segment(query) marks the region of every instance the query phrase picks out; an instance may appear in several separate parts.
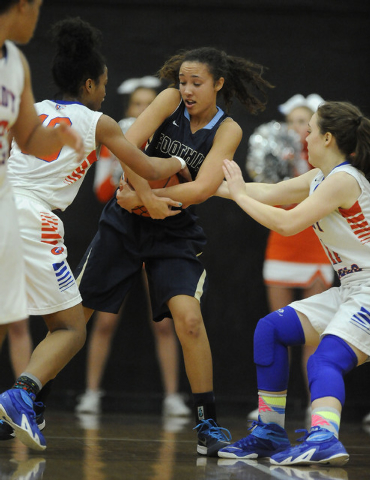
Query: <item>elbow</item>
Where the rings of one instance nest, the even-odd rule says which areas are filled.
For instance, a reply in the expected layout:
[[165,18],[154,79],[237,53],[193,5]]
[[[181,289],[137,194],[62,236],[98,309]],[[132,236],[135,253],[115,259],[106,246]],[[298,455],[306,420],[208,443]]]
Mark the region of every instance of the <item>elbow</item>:
[[300,230],[294,229],[289,225],[277,225],[272,229],[275,231],[279,234],[285,237],[292,236],[300,232]]

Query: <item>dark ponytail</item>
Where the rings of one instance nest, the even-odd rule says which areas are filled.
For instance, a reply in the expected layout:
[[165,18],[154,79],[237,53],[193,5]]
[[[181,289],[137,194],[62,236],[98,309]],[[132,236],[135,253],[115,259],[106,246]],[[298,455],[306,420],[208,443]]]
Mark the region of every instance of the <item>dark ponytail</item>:
[[52,27],[51,31],[53,39],[56,44],[56,51],[52,65],[52,73],[54,81],[62,94],[69,94],[77,98],[81,88],[89,77],[97,83],[104,72],[106,63],[104,58],[99,49],[101,44],[102,36],[100,31],[78,17],[61,20]]
[[346,102],[326,102],[318,108],[317,114],[318,116],[318,124],[321,134],[329,132],[335,137],[338,148],[348,159],[352,165],[365,174],[366,178],[370,181],[370,120],[364,116],[358,108],[350,103]]

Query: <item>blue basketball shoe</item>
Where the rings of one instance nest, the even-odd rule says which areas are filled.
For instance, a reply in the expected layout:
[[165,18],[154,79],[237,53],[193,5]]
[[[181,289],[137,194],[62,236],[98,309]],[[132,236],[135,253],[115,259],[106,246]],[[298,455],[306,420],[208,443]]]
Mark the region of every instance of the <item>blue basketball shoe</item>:
[[23,443],[33,449],[38,450],[44,450],[46,447],[46,442],[36,422],[36,416],[33,407],[33,398],[34,396],[21,389],[10,389],[0,395],[0,418],[7,423],[13,428],[16,437]]
[[252,426],[248,429],[253,431],[249,435],[234,443],[219,450],[218,456],[222,458],[228,458],[251,459],[261,457],[270,457],[276,453],[285,450],[291,446],[285,429],[274,423],[268,423],[266,424],[259,420],[260,421],[253,421]]
[[212,419],[208,419],[206,420],[202,420],[194,429],[198,429],[198,439],[197,452],[202,455],[205,455],[211,457],[217,457],[217,453],[220,448],[224,447],[229,444],[231,440],[231,436],[230,432],[226,429],[221,427]]
[[[41,402],[34,402],[34,407],[36,418],[36,422],[40,430],[44,429],[46,425],[45,418],[44,419],[45,405]],[[10,440],[15,438],[15,433],[13,428],[9,424],[2,420],[0,420],[0,441]]]
[[299,465],[322,464],[337,466],[342,466],[349,460],[349,456],[341,442],[336,437],[333,432],[319,426],[314,426],[308,433],[307,430],[297,430],[297,432],[303,431],[306,434],[298,440],[301,444],[274,455],[270,459],[270,463],[277,465]]

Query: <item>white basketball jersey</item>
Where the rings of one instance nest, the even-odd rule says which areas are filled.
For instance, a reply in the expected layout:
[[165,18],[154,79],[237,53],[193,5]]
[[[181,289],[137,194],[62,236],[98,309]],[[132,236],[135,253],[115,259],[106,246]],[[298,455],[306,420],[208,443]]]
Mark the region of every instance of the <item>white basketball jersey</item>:
[[8,164],[8,176],[15,193],[33,196],[47,204],[51,210],[59,209],[64,210],[71,204],[78,192],[87,171],[97,159],[95,137],[97,123],[102,113],[93,111],[78,102],[55,101],[45,100],[34,105],[44,126],[51,128],[61,123],[65,123],[73,127],[82,136],[85,147],[85,157],[82,161],[77,159],[76,153],[72,148],[65,146],[59,151],[49,157],[39,158],[21,152],[17,144],[13,142]]
[[5,41],[4,48],[4,54],[0,61],[0,153],[0,198],[4,187],[5,190],[6,165],[6,161],[8,157],[9,146],[8,145],[8,132],[17,119],[19,111],[20,99],[24,86],[24,70],[18,49],[11,41]]
[[[351,208],[347,209],[340,208],[325,217],[314,225],[314,229],[324,248],[339,278],[343,284],[357,282],[363,279],[369,279],[370,269],[370,183],[362,173],[348,163],[344,163],[333,169],[328,176],[334,175],[338,172],[345,172],[353,176],[357,181],[361,189],[361,193],[358,199]],[[321,171],[311,183],[310,194],[322,183],[321,188],[325,188],[324,176]]]

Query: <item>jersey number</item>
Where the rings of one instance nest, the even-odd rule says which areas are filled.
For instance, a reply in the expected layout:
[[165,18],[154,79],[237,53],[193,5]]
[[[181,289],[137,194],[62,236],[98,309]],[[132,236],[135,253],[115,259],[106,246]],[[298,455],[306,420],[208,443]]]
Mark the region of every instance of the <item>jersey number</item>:
[[[64,123],[70,126],[72,125],[72,123],[69,118],[63,117],[56,117],[49,121],[49,122],[46,126],[51,128],[61,123]],[[60,150],[56,152],[53,154],[43,157],[37,157],[44,161],[51,162],[57,159],[59,156],[61,149]],[[42,123],[45,124],[45,120],[49,117],[45,114],[42,114],[39,116]]]

